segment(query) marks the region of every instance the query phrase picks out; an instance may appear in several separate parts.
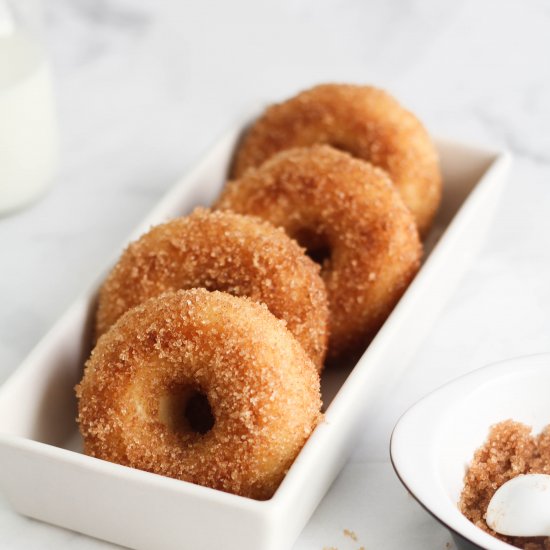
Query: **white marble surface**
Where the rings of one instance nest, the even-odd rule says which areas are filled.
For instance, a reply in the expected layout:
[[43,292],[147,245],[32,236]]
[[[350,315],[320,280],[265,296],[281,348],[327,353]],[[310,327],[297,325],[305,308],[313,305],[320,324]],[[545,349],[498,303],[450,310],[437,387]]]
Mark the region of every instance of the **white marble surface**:
[[[308,0],[258,1],[46,0],[48,38],[54,62],[63,140],[63,162],[55,185],[46,198],[26,211],[0,221],[0,382],[6,378],[67,306],[85,288],[151,206],[236,117],[253,102],[278,99],[317,82],[338,80],[376,83],[392,91],[436,133],[510,149],[516,160],[494,223],[476,262],[472,265],[378,417],[365,419],[365,432],[351,460],[298,540],[296,550],[379,548],[446,549],[450,536],[408,496],[392,473],[387,450],[390,431],[399,415],[418,398],[452,377],[502,358],[550,350],[550,62],[550,9],[546,1],[419,1]],[[0,547],[18,550],[32,548],[100,549],[110,545],[15,515],[0,495]],[[358,543],[343,535],[343,528],[355,531]]]

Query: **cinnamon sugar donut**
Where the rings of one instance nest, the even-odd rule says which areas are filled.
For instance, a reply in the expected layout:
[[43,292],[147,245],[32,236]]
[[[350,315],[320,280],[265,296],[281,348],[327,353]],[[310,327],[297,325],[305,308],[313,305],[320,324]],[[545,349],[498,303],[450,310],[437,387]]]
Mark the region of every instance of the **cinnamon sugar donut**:
[[392,97],[382,90],[368,86],[333,84],[324,84],[305,91],[283,103],[270,106],[246,134],[235,156],[232,177],[237,179],[249,168],[258,166],[275,153],[285,149],[309,146],[315,144],[327,144],[365,160],[387,171],[409,209],[413,212],[421,235],[427,234],[440,201],[441,193],[441,178],[436,150],[422,124],[413,114],[406,110]]
[[273,156],[257,169],[249,169],[240,179],[229,182],[224,189],[216,207],[262,217],[283,228],[323,264],[321,273],[327,288],[330,307],[330,327],[329,355],[336,356],[364,347],[386,318],[419,268],[422,248],[413,218],[385,172],[368,163],[325,145],[283,151]]
[[282,318],[320,370],[326,352],[328,337],[328,302],[325,288],[319,273],[319,267],[307,257],[303,250],[281,230],[262,220],[227,212],[214,212],[199,208],[190,215],[155,227],[127,248],[100,290],[96,329],[97,335],[103,334],[125,311],[147,299],[169,290],[186,289],[196,287],[224,291],[237,296],[248,296],[257,301],[265,303],[276,318]]
[[124,314],[110,330],[100,338],[86,365],[83,379],[76,389],[79,400],[79,423],[87,454],[124,465],[256,499],[269,499],[320,419],[319,376],[312,362],[282,322],[274,317],[264,305],[224,293],[194,289],[168,293],[151,299]]

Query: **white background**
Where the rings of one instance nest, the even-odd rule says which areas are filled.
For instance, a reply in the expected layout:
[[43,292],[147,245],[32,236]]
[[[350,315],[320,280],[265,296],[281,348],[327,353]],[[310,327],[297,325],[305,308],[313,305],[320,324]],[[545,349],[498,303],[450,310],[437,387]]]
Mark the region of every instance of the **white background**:
[[[0,382],[4,380],[69,304],[94,279],[133,228],[163,194],[234,120],[255,103],[282,99],[317,82],[330,81],[370,82],[388,89],[425,122],[431,132],[511,150],[516,160],[493,225],[475,263],[471,266],[395,390],[357,445],[354,455],[297,542],[295,550],[350,549],[445,549],[450,535],[416,505],[398,483],[388,462],[388,437],[399,415],[414,401],[452,377],[502,358],[550,350],[550,5],[543,0],[364,1],[292,0],[273,2],[253,1],[45,0],[47,36],[54,64],[63,142],[63,159],[55,185],[45,200],[0,222]],[[0,548],[21,548],[100,549],[110,545],[14,515],[0,495]],[[358,543],[343,535],[343,528],[356,532]]]

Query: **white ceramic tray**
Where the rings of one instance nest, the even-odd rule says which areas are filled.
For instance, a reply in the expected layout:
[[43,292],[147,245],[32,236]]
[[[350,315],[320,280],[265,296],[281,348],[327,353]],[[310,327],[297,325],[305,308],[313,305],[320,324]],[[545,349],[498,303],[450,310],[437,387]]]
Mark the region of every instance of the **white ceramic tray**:
[[[395,379],[400,375],[480,245],[491,218],[509,163],[508,156],[447,141],[438,141],[444,179],[443,202],[427,245],[428,254],[421,270],[359,362],[344,369],[327,369],[323,377],[323,396],[327,419],[315,430],[272,499],[260,502],[113,464],[81,454],[76,422],[76,403],[73,387],[81,377],[83,361],[88,353],[96,287],[76,302],[51,330],[0,390],[0,488],[19,513],[136,549],[173,550],[284,550],[290,548],[347,458],[363,415],[374,414]],[[191,211],[196,205],[210,205],[219,193],[226,176],[232,154],[241,131],[240,125],[217,143],[195,170],[175,185],[134,233],[132,239],[154,224]]]
[[467,549],[510,550],[514,547],[497,539],[474,525],[458,510],[458,504],[463,487],[465,472],[477,449],[486,441],[491,426],[504,420],[513,419],[533,427],[534,433],[539,433],[550,421],[550,401],[547,396],[550,385],[550,354],[541,354],[503,361],[464,375],[436,390],[410,408],[399,421],[392,436],[391,451],[393,465],[402,482],[416,499],[439,521],[454,533],[458,547]]

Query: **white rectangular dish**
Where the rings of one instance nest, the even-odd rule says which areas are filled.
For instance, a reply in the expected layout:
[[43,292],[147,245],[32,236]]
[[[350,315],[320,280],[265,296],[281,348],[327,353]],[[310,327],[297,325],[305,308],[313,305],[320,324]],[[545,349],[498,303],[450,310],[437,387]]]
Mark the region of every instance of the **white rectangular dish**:
[[[135,549],[170,550],[174,549],[279,550],[289,549],[347,458],[363,415],[374,414],[395,379],[399,376],[481,244],[509,166],[509,156],[442,140],[438,142],[444,179],[443,202],[426,247],[426,257],[422,269],[361,359],[349,368],[327,369],[323,376],[323,398],[327,419],[316,429],[271,500],[260,502],[113,464],[82,455],[76,422],[76,401],[73,388],[81,377],[83,363],[89,351],[90,324],[94,311],[96,287],[76,302],[49,332],[9,380],[0,389],[0,489],[19,513]],[[189,175],[176,184],[131,236],[132,240],[152,225],[189,212],[197,205],[210,205],[220,192],[242,125],[237,127],[221,140]]]

